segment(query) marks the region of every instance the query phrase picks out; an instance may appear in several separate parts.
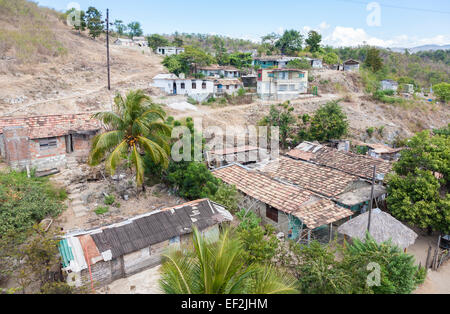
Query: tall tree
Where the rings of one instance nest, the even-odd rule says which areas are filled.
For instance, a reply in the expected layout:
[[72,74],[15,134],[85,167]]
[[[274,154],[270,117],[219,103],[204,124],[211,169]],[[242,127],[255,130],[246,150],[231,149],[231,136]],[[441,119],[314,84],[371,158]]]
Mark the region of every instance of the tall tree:
[[303,36],[298,31],[294,30],[286,30],[281,38],[276,42],[275,46],[284,54],[290,55],[294,55],[299,52],[301,51],[303,42]]
[[380,55],[380,51],[376,48],[370,48],[367,53],[367,56],[364,64],[374,72],[377,72],[382,69],[383,65],[383,61]]
[[238,238],[234,235],[230,229],[226,229],[221,235],[219,241],[213,242],[199,233],[198,228],[194,228],[193,237],[193,247],[180,251],[173,251],[164,255],[165,262],[162,267],[160,285],[163,291],[168,294],[272,294],[295,293],[293,278],[287,275],[278,273],[275,268],[268,266],[261,266],[256,264],[246,265],[241,255],[242,245]]
[[308,37],[305,41],[308,46],[309,46],[310,52],[318,52],[320,49],[320,44],[322,40],[322,35],[321,35],[317,32],[313,30],[309,32]]
[[89,7],[86,13],[86,17],[87,27],[89,29],[89,33],[91,37],[95,39],[95,38],[99,37],[104,30],[104,21],[102,21],[102,14],[94,7]]
[[268,116],[264,117],[259,123],[259,125],[268,126],[279,127],[280,137],[280,143],[283,148],[287,148],[289,140],[293,134],[293,127],[296,120],[294,114],[293,116],[294,107],[291,106],[289,101],[286,102],[277,106],[272,105]]
[[142,36],[143,35],[143,31],[140,23],[135,21],[130,23],[127,26],[129,32],[129,36],[130,38]]
[[388,207],[392,214],[399,219],[404,220],[421,228],[428,229],[428,231],[437,230],[444,232],[450,232],[450,197],[448,193],[450,168],[450,137],[444,134],[432,136],[428,131],[424,131],[411,138],[407,143],[407,149],[402,152],[399,160],[394,166],[395,173],[388,178],[388,194],[387,201]]
[[135,169],[136,175],[136,182],[138,186],[142,186],[144,179],[144,163],[142,154],[147,153],[155,164],[162,165],[164,169],[168,167],[170,149],[169,140],[171,129],[164,123],[165,113],[160,107],[152,103],[150,98],[144,94],[141,90],[136,91],[130,91],[124,99],[119,93],[114,100],[116,110],[113,112],[103,112],[95,114],[93,117],[103,122],[108,128],[108,132],[100,134],[94,138],[90,156],[90,165],[98,165],[106,156],[105,166],[107,171],[113,176],[117,168],[124,159],[130,160],[131,164]]
[[158,34],[152,34],[147,38],[149,46],[150,47],[154,50],[155,52],[158,47],[167,46],[169,45],[169,41],[164,37]]
[[[67,17],[68,16],[72,16],[72,20],[74,29],[78,31],[80,35],[80,33],[85,31],[87,26],[86,21],[86,15],[84,11],[83,10],[79,11],[74,8],[72,8],[66,12]],[[79,19],[79,21],[76,20]]]
[[122,20],[115,20],[114,23],[115,28],[118,35],[122,36],[125,35],[126,31],[127,31],[127,27],[123,22]]

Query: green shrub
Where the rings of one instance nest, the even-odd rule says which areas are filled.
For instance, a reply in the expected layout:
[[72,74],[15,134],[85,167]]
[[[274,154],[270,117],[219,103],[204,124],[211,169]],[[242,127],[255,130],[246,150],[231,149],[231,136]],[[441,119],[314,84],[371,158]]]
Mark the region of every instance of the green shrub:
[[217,191],[214,196],[209,196],[211,200],[226,207],[230,212],[234,213],[238,211],[239,209],[239,204],[240,196],[235,186],[228,185],[223,183],[220,183]]
[[375,131],[374,127],[368,127],[366,131],[369,137],[372,137],[374,132],[375,132]]
[[19,234],[23,234],[35,224],[49,216],[54,217],[58,216],[65,208],[62,201],[66,196],[65,192],[52,186],[47,178],[36,178],[34,177],[28,178],[25,173],[13,172],[6,173],[0,172],[0,238],[10,232],[14,232]]
[[105,206],[101,206],[97,207],[94,211],[97,215],[102,215],[108,212],[109,212],[109,207]]
[[104,204],[107,205],[113,205],[115,203],[115,199],[114,195],[108,195],[106,196],[105,196],[104,200]]

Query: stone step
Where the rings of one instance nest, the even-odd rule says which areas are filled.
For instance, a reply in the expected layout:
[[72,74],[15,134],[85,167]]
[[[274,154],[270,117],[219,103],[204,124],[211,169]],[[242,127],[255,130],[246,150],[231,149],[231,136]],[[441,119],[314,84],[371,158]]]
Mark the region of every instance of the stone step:
[[79,198],[81,198],[81,194],[79,193],[74,193],[72,194],[71,194],[67,197],[71,200],[81,199]]
[[81,217],[87,215],[89,209],[82,205],[75,205],[77,206],[73,206],[72,208],[74,212],[76,217]]
[[80,199],[74,199],[76,200],[72,200],[72,206],[75,206],[84,205],[84,202]]

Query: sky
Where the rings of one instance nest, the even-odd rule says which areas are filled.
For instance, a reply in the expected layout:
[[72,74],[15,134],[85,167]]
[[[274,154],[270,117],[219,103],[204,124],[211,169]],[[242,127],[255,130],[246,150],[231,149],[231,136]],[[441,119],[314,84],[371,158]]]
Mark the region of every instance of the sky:
[[450,0],[381,0],[377,1],[357,0],[233,0],[224,1],[204,0],[125,0],[38,0],[38,4],[62,11],[78,5],[83,11],[92,5],[104,13],[109,7],[111,20],[119,19],[125,22],[138,21],[142,24],[145,34],[159,33],[170,34],[175,32],[186,33],[216,34],[237,38],[241,38],[259,42],[261,37],[271,32],[280,33],[288,29],[300,30],[304,34],[313,29],[320,32],[323,37],[323,43],[335,46],[354,46],[365,43],[376,46],[409,48],[429,44],[446,45],[450,44]]

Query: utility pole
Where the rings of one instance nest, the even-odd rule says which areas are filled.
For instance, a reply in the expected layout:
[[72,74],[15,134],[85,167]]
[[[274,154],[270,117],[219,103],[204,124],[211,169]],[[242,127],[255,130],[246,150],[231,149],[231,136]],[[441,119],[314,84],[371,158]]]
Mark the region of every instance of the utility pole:
[[371,220],[372,212],[372,207],[374,195],[374,191],[376,176],[376,164],[374,167],[372,184],[371,193],[370,203],[369,205],[369,209],[368,226],[367,231],[370,235]]
[[106,36],[107,54],[107,66],[108,84],[108,90],[111,90],[110,77],[110,62],[109,43],[109,9],[107,9],[106,18]]

